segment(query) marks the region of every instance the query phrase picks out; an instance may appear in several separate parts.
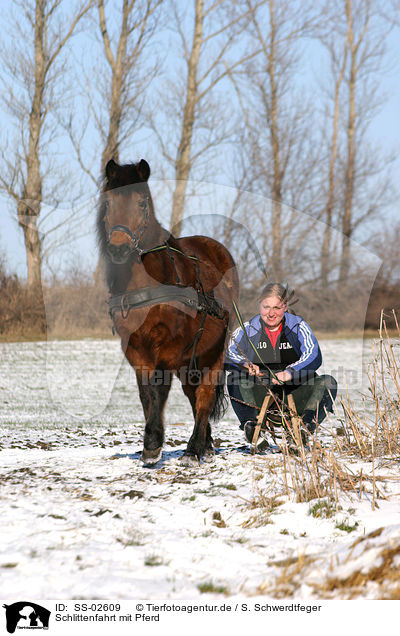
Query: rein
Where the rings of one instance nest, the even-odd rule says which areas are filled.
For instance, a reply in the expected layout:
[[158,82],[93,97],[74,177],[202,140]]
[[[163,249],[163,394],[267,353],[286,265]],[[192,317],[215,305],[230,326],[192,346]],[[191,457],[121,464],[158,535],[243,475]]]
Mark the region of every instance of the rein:
[[193,259],[191,260],[199,261],[198,257],[195,255],[188,254],[182,251],[177,248],[175,248],[166,243],[163,243],[163,244],[155,247],[148,250],[143,251],[143,254],[152,253],[165,250],[170,251],[172,251],[178,253],[186,258]]

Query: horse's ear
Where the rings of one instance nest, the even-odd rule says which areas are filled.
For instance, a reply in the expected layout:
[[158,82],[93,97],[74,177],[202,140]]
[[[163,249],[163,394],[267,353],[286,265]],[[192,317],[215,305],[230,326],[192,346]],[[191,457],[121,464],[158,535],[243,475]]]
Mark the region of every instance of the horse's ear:
[[113,180],[117,176],[118,168],[118,164],[112,159],[106,164],[105,173],[108,180],[108,181]]
[[136,166],[138,174],[143,181],[148,181],[150,174],[150,167],[148,163],[143,159],[141,159],[137,166]]

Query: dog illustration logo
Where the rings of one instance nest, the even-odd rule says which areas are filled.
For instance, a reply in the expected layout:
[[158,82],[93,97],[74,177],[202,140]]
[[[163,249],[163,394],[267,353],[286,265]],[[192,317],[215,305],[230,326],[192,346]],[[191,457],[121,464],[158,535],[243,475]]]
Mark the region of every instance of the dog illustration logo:
[[20,629],[48,629],[49,619],[51,612],[45,608],[35,603],[28,601],[26,602],[17,602],[10,605],[3,605],[6,611],[6,626],[9,633],[13,634],[17,628]]

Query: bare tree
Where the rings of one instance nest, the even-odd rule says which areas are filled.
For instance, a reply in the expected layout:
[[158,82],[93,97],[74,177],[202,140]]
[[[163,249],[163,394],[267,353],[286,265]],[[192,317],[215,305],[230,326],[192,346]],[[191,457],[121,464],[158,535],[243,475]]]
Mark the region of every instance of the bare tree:
[[331,268],[331,253],[332,227],[337,188],[336,180],[337,178],[337,162],[339,139],[339,122],[341,99],[341,90],[347,63],[347,39],[351,33],[347,29],[347,35],[342,54],[338,54],[335,47],[337,41],[336,34],[327,41],[327,35],[322,38],[323,43],[329,47],[330,51],[331,74],[333,78],[333,99],[332,126],[332,133],[330,143],[328,178],[328,189],[326,206],[324,218],[325,223],[325,227],[321,251],[321,284],[324,288],[328,288],[328,279]]
[[[379,286],[399,285],[400,281],[400,252],[399,248],[400,240],[400,223],[392,219],[382,223],[381,231],[375,235],[370,246],[374,251],[382,260],[382,264],[376,279],[375,284]],[[399,299],[397,299],[397,304],[399,303]]]
[[[119,4],[96,0],[97,10],[93,17],[98,35],[100,47],[95,62],[81,90],[83,99],[87,106],[87,114],[84,122],[78,125],[70,117],[64,125],[68,132],[81,169],[89,178],[96,189],[99,187],[106,163],[111,158],[119,162],[121,147],[127,144],[131,137],[146,121],[149,96],[148,89],[160,69],[157,55],[149,48],[154,42],[154,37],[161,28],[163,18],[159,10],[164,0],[121,0]],[[83,140],[86,128],[93,123],[100,143],[96,145],[96,157],[90,158]],[[102,149],[99,173],[96,165],[99,144]],[[104,67],[102,59],[107,63]]]
[[252,0],[245,0],[251,20],[248,30],[249,40],[259,53],[241,72],[232,76],[245,122],[245,132],[242,136],[240,147],[247,157],[247,162],[242,162],[247,172],[248,188],[262,193],[271,203],[257,220],[258,210],[253,211],[252,227],[263,240],[262,250],[268,257],[268,268],[272,276],[277,279],[289,274],[290,267],[294,264],[294,255],[309,232],[310,222],[299,221],[297,210],[310,211],[316,195],[314,191],[318,152],[313,140],[313,102],[296,83],[296,72],[300,67],[302,42],[314,27],[317,18],[310,3],[299,4],[284,0],[265,0],[262,4]]
[[61,101],[58,89],[63,80],[66,67],[64,52],[77,26],[92,4],[93,0],[85,0],[76,4],[74,8],[62,14],[63,4],[61,0],[37,0],[29,2],[14,0],[13,5],[20,10],[15,17],[15,35],[10,46],[1,51],[3,70],[3,103],[15,123],[15,138],[9,141],[1,155],[3,165],[0,178],[0,188],[10,196],[16,204],[19,224],[23,232],[27,259],[28,289],[32,290],[41,284],[42,244],[38,223],[42,208],[44,192],[50,176],[43,165],[49,146],[56,136],[53,116]]
[[200,164],[200,159],[211,158],[213,149],[227,143],[232,130],[230,113],[223,85],[231,72],[255,54],[243,52],[238,40],[248,22],[248,17],[241,3],[232,3],[225,0],[193,0],[185,6],[177,0],[171,0],[169,4],[174,21],[173,26],[179,37],[183,63],[175,67],[175,76],[168,79],[166,89],[163,85],[163,112],[168,114],[173,131],[178,133],[171,139],[167,138],[164,120],[161,124],[153,119],[153,127],[157,135],[163,154],[173,169],[175,183],[172,200],[171,230],[178,235],[181,231],[188,180],[193,174],[194,166]]
[[[328,275],[334,264],[338,264],[338,278],[341,283],[348,281],[351,268],[351,242],[358,228],[387,204],[390,186],[388,176],[382,176],[391,159],[382,155],[379,148],[371,149],[368,138],[370,124],[383,102],[380,86],[382,72],[385,66],[386,47],[385,40],[393,25],[384,16],[383,3],[369,0],[337,0],[326,5],[325,9],[329,19],[329,31],[324,33],[321,38],[328,52],[333,86],[331,118],[330,160],[328,174],[328,189],[324,216],[326,228],[321,254],[321,281],[325,287],[328,283]],[[342,238],[338,254],[334,255],[330,235],[332,225],[340,230]]]
[[107,61],[111,71],[111,85],[107,90],[108,102],[108,125],[106,129],[102,129],[102,136],[105,140],[102,156],[102,172],[109,158],[119,161],[119,150],[122,143],[128,139],[137,125],[139,115],[142,110],[147,87],[156,74],[158,67],[157,63],[153,64],[151,68],[144,62],[143,55],[146,46],[151,39],[158,24],[158,15],[156,10],[162,4],[162,0],[122,0],[121,24],[116,39],[114,51],[112,45],[106,19],[104,7],[104,0],[98,0],[99,20],[102,40]]

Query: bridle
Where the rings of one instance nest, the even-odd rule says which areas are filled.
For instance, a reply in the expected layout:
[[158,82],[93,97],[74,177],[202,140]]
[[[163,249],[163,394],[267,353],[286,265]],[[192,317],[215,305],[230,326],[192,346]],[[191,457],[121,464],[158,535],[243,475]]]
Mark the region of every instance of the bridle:
[[141,200],[139,205],[143,212],[142,218],[137,230],[133,233],[128,226],[117,224],[110,228],[109,226],[107,214],[107,207],[108,202],[105,202],[105,215],[104,219],[106,232],[108,234],[107,243],[109,245],[111,240],[112,234],[117,231],[126,234],[128,237],[130,242],[128,255],[135,253],[140,256],[146,252],[141,245],[142,238],[144,233],[147,228],[149,220],[149,195],[147,195]]

